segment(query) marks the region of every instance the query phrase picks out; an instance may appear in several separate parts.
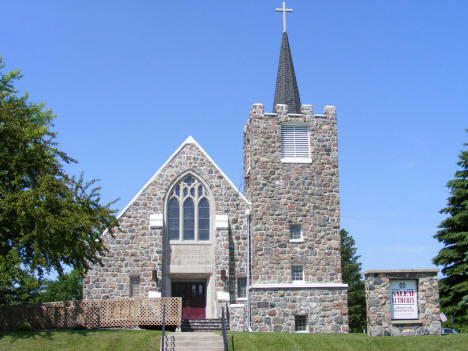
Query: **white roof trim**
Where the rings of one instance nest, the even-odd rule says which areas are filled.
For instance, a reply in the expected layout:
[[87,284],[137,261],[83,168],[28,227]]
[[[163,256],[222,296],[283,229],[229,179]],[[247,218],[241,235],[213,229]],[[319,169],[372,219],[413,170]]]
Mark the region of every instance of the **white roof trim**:
[[250,286],[250,289],[291,289],[312,288],[347,288],[349,284],[337,283],[305,283],[297,284],[288,283],[284,284],[264,284],[254,285]]
[[215,167],[228,182],[237,192],[244,201],[249,205],[251,204],[244,195],[240,191],[232,182],[220,168],[211,158],[192,136],[189,136],[179,147],[168,159],[145,184],[125,207],[121,210],[116,219],[120,219],[121,217],[126,211],[135,201],[142,193],[154,180],[159,174],[168,164],[181,150],[185,145],[189,144],[193,144],[199,148],[200,150]]

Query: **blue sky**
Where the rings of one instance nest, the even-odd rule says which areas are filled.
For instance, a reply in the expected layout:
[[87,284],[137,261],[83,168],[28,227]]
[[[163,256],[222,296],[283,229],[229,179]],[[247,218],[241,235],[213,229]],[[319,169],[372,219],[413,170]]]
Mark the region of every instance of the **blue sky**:
[[[189,134],[195,138],[237,186],[242,187],[242,131],[252,103],[261,102],[271,112],[282,29],[282,15],[273,11],[282,4],[280,0],[260,1],[46,1],[1,1],[0,52],[9,69],[21,68],[24,76],[17,88],[29,92],[32,101],[44,101],[58,116],[54,124],[60,148],[79,161],[68,172],[100,179],[105,202],[120,198],[115,207],[122,209]],[[445,185],[455,172],[459,152],[468,138],[464,130],[468,127],[468,52],[466,41],[468,30],[468,2],[458,0],[378,1],[321,1],[289,0],[286,5],[296,10],[288,16],[288,31],[302,103],[313,104],[318,113],[326,105],[336,105],[338,114],[341,209],[341,223],[355,238],[364,269],[433,268],[432,259],[441,247],[432,237],[443,217],[437,212],[446,205],[448,191]]]

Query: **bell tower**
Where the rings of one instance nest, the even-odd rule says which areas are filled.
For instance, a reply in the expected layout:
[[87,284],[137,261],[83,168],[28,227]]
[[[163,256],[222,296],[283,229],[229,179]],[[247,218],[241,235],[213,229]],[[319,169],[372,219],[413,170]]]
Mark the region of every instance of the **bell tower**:
[[322,114],[315,114],[312,105],[301,105],[299,94],[285,22],[285,13],[293,11],[284,7],[276,10],[283,12],[283,27],[273,112],[265,113],[263,104],[254,104],[244,130],[244,166],[245,190],[252,205],[251,218],[251,273],[249,291],[252,330],[258,331],[318,332],[323,333],[348,332],[347,301],[346,284],[342,284],[340,250],[340,220],[338,174],[338,151],[335,106],[326,106]]

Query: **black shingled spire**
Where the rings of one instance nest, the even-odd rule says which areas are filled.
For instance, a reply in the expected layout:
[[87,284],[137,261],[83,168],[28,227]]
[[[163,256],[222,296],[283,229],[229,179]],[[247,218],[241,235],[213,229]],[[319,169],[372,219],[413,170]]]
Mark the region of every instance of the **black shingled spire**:
[[286,32],[283,32],[282,37],[282,42],[281,46],[276,85],[273,109],[278,104],[288,104],[288,113],[300,113],[301,104],[298,89],[293,63],[289,45],[288,37]]

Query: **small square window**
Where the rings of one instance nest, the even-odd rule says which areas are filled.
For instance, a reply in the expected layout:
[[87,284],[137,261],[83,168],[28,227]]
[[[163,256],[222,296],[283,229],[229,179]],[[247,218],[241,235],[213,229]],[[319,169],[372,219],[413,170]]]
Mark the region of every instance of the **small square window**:
[[247,281],[246,277],[241,277],[237,278],[237,294],[238,298],[246,298],[246,281]]
[[301,241],[302,239],[302,228],[300,224],[290,224],[289,230],[290,234],[290,240],[293,241]]
[[130,279],[130,289],[129,296],[132,297],[139,297],[139,293],[140,277],[138,276],[131,276]]
[[292,268],[292,281],[295,282],[300,282],[304,281],[303,268],[303,266],[301,265],[293,265]]
[[305,315],[295,315],[295,332],[306,332],[307,330],[307,316]]

